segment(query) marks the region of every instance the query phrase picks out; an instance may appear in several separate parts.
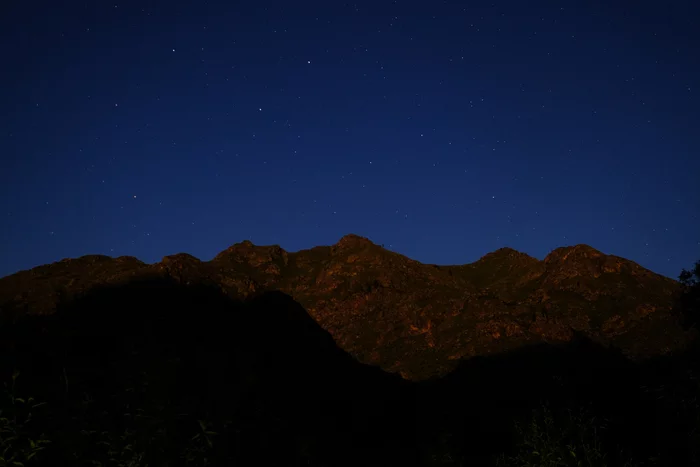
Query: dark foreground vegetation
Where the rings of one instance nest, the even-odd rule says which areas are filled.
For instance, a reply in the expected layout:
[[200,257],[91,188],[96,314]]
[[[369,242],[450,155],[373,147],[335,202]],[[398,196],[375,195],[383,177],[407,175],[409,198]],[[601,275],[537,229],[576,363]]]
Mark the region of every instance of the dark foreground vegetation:
[[[164,279],[93,290],[77,300],[65,301],[55,315],[29,318],[6,313],[0,326],[0,376],[5,385],[0,406],[0,465],[189,466],[225,465],[278,466],[588,466],[700,466],[700,386],[697,349],[640,363],[631,362],[614,349],[602,348],[581,336],[565,346],[537,345],[516,352],[466,360],[450,376],[416,384],[362,364],[338,348],[329,334],[316,324],[301,306],[283,293],[267,293],[244,303],[232,301],[213,288],[184,286]],[[686,288],[678,309],[687,325],[694,326],[700,269],[682,275]]]

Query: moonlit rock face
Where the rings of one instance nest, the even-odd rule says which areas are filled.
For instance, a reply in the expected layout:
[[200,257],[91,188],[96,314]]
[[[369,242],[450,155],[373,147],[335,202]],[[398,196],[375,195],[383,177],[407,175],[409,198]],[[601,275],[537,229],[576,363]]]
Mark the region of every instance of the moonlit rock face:
[[601,343],[619,346],[631,358],[644,358],[677,348],[686,340],[670,310],[679,284],[618,256],[607,255],[587,245],[557,248],[542,261],[511,248],[501,248],[472,263],[448,266],[425,264],[388,250],[361,235],[347,234],[333,244],[290,253],[278,245],[257,245],[246,239],[217,254],[211,261],[203,261],[187,253],[170,254],[150,266],[134,258],[90,255],[42,266],[0,279],[0,310],[37,314],[50,314],[67,299],[77,298],[95,288],[151,280],[219,291],[234,300],[245,301],[271,291],[282,292],[297,301],[316,322],[332,336],[337,345],[360,360],[417,381],[450,372],[460,359],[509,351],[536,342],[569,342],[577,332]]

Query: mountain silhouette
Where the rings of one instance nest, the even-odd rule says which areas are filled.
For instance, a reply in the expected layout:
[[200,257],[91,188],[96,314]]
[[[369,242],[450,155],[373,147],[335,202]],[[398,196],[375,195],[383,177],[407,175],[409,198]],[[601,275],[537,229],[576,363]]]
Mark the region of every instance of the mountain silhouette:
[[198,284],[216,288],[234,300],[244,300],[273,290],[286,293],[304,307],[320,326],[330,333],[336,344],[359,360],[412,380],[421,380],[448,374],[461,359],[506,351],[537,342],[567,342],[577,331],[602,345],[620,348],[630,357],[641,358],[670,353],[683,347],[689,338],[676,321],[671,310],[680,284],[623,258],[606,255],[586,245],[558,248],[541,261],[509,248],[500,249],[471,264],[455,266],[426,265],[380,247],[364,237],[350,234],[341,238],[337,244],[289,253],[278,246],[257,246],[248,241],[235,244],[206,262],[184,253],[164,257],[161,262],[149,265],[131,257],[84,256],[34,268],[0,279],[0,314],[51,314],[62,297],[77,297],[96,286],[124,283],[133,279],[168,278],[185,285]]
[[[557,249],[541,261],[511,249],[500,249],[471,264],[456,266],[425,265],[389,251],[360,236],[347,235],[336,244],[289,253],[279,247],[237,243],[206,263],[186,254],[172,255],[151,266],[131,257],[83,256],[23,271],[0,280],[0,378],[16,393],[43,402],[20,427],[16,438],[51,441],[30,461],[44,465],[295,465],[492,465],[545,449],[531,444],[547,437],[560,456],[605,454],[605,465],[690,465],[699,459],[694,436],[699,426],[694,330],[684,330],[671,312],[679,284],[630,262],[583,245]],[[20,414],[14,394],[3,413]],[[11,445],[17,453],[31,448]]]

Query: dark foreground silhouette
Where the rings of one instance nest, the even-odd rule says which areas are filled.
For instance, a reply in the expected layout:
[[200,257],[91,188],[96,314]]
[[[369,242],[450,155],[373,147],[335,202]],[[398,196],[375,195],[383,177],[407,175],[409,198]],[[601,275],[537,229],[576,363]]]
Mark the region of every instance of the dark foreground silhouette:
[[233,302],[216,289],[159,279],[94,290],[76,300],[65,300],[53,316],[16,318],[8,314],[0,326],[0,372],[7,389],[0,407],[0,454],[8,466],[14,461],[29,465],[175,466],[234,465],[299,466],[481,465],[548,466],[699,465],[700,393],[696,373],[696,351],[639,364],[632,363],[614,350],[600,348],[581,336],[565,346],[536,345],[517,352],[467,360],[446,378],[413,384],[373,367],[363,365],[337,347],[331,337],[289,296],[274,291],[244,302]]

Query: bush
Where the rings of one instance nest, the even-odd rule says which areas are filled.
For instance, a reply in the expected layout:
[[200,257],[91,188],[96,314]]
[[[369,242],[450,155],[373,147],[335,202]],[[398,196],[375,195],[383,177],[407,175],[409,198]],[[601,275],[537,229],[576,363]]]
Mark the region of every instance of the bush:
[[4,389],[0,406],[0,467],[9,466],[19,467],[30,464],[37,459],[38,455],[50,441],[45,439],[43,433],[37,434],[35,428],[34,416],[36,409],[46,404],[36,402],[33,397],[23,398],[16,396],[15,386],[19,373],[15,371],[12,376],[11,384],[4,383]]
[[[518,437],[517,451],[511,456],[502,455],[498,460],[497,465],[504,467],[608,467],[607,455],[602,446],[600,432],[605,429],[605,422],[587,415],[583,410],[576,414],[570,410],[557,419],[547,406],[543,406],[541,409],[534,411],[532,418],[527,424],[520,424],[516,425]],[[627,462],[625,466],[632,466],[632,462]]]

